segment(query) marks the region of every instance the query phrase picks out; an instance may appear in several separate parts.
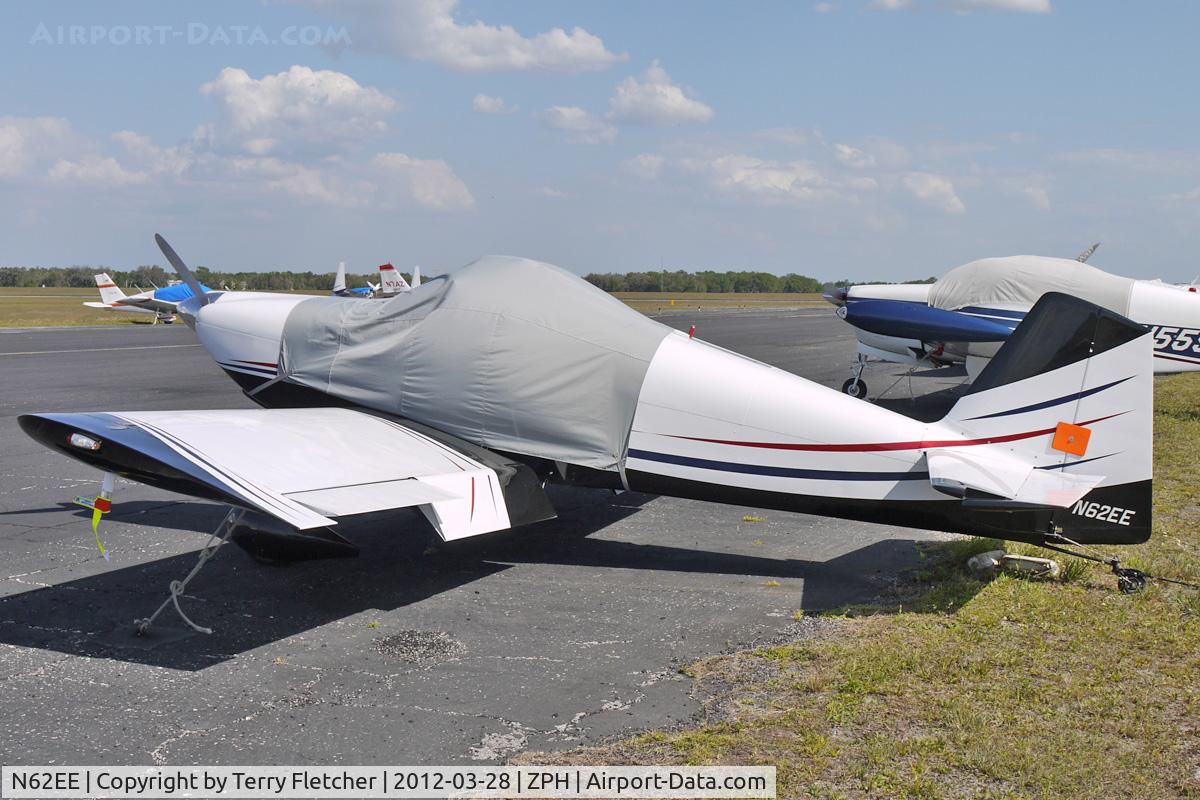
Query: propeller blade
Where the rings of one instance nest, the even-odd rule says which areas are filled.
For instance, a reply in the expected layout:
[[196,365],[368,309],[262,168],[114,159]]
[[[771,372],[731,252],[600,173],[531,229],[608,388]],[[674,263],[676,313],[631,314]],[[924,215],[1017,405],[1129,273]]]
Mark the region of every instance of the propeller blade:
[[833,305],[839,307],[844,306],[849,290],[845,287],[839,287],[828,285],[822,295],[823,299]]
[[1096,242],[1077,256],[1076,260],[1081,263],[1086,263],[1089,258],[1091,257],[1101,244],[1100,242]]
[[155,240],[159,248],[177,273],[191,290],[201,307],[208,302],[205,292],[191,271],[165,239],[160,235],[156,233]]

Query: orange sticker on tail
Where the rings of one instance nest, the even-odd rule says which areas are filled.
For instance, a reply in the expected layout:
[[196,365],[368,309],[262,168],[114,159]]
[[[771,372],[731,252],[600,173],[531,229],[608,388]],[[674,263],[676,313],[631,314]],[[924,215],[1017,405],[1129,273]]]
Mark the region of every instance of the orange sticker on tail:
[[1051,445],[1053,449],[1077,456],[1084,456],[1090,438],[1091,430],[1085,427],[1061,421],[1057,426]]

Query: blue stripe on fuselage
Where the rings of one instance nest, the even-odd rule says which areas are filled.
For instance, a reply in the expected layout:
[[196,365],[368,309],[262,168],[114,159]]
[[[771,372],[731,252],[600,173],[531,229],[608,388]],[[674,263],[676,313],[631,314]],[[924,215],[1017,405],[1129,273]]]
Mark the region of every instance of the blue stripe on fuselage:
[[895,481],[928,479],[928,472],[921,471],[895,472],[820,470],[746,464],[705,459],[634,449],[630,449],[627,454],[631,457],[651,461],[712,470],[777,477],[817,480],[861,481]]

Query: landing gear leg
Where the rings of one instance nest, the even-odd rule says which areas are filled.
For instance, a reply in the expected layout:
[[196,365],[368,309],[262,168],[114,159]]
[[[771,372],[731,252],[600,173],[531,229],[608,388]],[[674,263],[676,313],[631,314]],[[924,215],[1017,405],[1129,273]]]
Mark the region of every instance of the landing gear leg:
[[858,353],[856,362],[852,368],[852,377],[843,383],[841,391],[849,396],[865,400],[867,393],[867,387],[861,376],[865,368],[866,362],[866,357],[863,353]]

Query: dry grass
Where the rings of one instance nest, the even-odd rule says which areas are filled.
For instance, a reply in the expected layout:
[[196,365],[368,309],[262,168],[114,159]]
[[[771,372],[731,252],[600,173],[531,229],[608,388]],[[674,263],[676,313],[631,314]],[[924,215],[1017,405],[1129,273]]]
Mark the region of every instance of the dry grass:
[[[780,797],[864,798],[885,797],[1175,798],[1200,797],[1200,592],[1154,583],[1141,595],[1122,596],[1102,566],[1072,567],[1069,582],[1043,583],[1003,576],[985,585],[966,574],[961,565],[967,555],[996,545],[985,540],[962,540],[928,553],[928,566],[914,577],[913,594],[889,608],[852,609],[840,614],[836,635],[709,659],[689,668],[699,697],[709,697],[700,725],[689,730],[649,733],[609,746],[553,755],[525,754],[526,762],[610,763],[775,764],[780,768]],[[1200,582],[1200,484],[1195,475],[1194,443],[1200,440],[1200,375],[1180,375],[1157,381],[1155,534],[1150,543],[1121,550],[1130,564],[1165,576]]]

